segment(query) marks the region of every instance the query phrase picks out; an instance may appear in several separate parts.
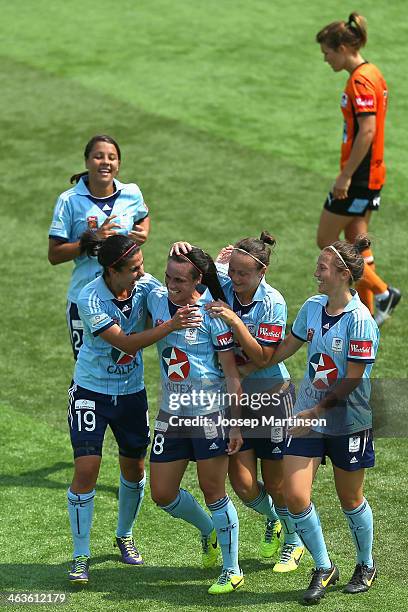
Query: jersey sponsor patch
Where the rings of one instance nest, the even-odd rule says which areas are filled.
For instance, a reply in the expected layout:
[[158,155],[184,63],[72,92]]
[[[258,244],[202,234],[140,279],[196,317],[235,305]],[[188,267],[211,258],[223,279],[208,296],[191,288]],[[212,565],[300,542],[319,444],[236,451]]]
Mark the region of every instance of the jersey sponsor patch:
[[274,342],[278,342],[282,339],[283,327],[280,325],[265,323],[260,323],[258,330],[257,338],[261,340]]
[[95,410],[95,401],[84,399],[77,399],[79,400],[75,400],[75,410],[82,410],[80,409],[87,410]]
[[198,328],[187,328],[185,332],[185,339],[187,343],[192,344],[196,343],[197,342],[198,334]]
[[370,94],[368,94],[362,95],[364,94],[356,96],[355,101],[356,105],[358,109],[370,110],[374,109],[374,96]]
[[355,453],[359,451],[361,442],[360,436],[350,436],[349,439],[349,452],[354,454]]
[[309,377],[314,387],[321,390],[331,387],[336,381],[338,377],[338,369],[330,356],[323,353],[316,353],[310,358],[309,365]]
[[372,340],[350,340],[349,344],[349,348],[348,357],[370,358],[374,357],[373,356],[373,344]]
[[231,346],[233,343],[233,336],[232,331],[228,331],[216,336],[217,344],[218,346],[223,348]]
[[88,216],[87,219],[87,224],[89,229],[93,230],[98,228],[98,218],[95,216]]
[[109,320],[109,316],[105,313],[101,313],[103,314],[98,314],[90,317],[90,322],[93,328],[94,327],[98,326],[102,323]]
[[162,363],[166,374],[170,380],[177,381],[183,380],[188,377],[190,370],[190,365],[187,354],[183,351],[175,347],[166,347],[162,353]]
[[341,338],[334,337],[332,340],[332,350],[336,352],[341,352],[343,349],[343,339]]

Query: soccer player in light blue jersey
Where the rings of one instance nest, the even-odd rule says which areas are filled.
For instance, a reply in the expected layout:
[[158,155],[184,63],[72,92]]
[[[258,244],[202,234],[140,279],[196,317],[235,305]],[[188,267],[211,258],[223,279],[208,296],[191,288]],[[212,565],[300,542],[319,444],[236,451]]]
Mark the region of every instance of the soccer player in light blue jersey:
[[291,518],[299,535],[312,556],[316,564],[309,587],[304,594],[304,604],[316,604],[323,597],[328,586],[335,584],[339,578],[338,570],[329,557],[317,512],[311,500],[311,490],[316,471],[327,455],[332,461],[336,490],[356,547],[357,561],[354,573],[344,590],[348,593],[357,593],[368,590],[376,576],[376,568],[372,555],[373,531],[373,516],[370,506],[363,493],[365,468],[374,466],[374,454],[371,413],[369,404],[370,390],[369,378],[378,348],[379,338],[378,327],[366,306],[362,304],[356,291],[350,286],[363,275],[364,261],[360,251],[370,247],[370,240],[361,236],[354,245],[339,241],[323,249],[318,259],[315,275],[320,293],[308,299],[301,308],[289,334],[275,352],[272,361],[277,363],[291,356],[306,342],[308,349],[305,375],[300,387],[294,410],[298,421],[289,431],[284,458],[285,495]]
[[[287,310],[283,296],[266,282],[265,276],[270,260],[271,250],[269,245],[274,246],[276,240],[268,233],[263,231],[260,238],[246,238],[222,250],[217,259],[218,274],[226,299],[226,303],[215,302],[207,306],[212,316],[220,317],[232,327],[235,343],[235,356],[243,379],[242,384],[248,406],[246,416],[258,419],[259,423],[243,432],[244,442],[239,453],[230,458],[229,477],[235,491],[247,506],[265,517],[266,525],[265,534],[261,541],[260,553],[263,558],[271,558],[280,550],[281,533],[283,529],[283,543],[278,562],[274,566],[273,571],[282,573],[296,570],[304,553],[304,547],[290,520],[283,492],[283,473],[282,462],[285,432],[284,427],[271,424],[263,426],[262,417],[283,419],[291,416],[295,396],[289,373],[283,363],[272,366],[268,363],[285,334]],[[188,252],[192,245],[177,242],[174,246],[175,252]],[[257,480],[257,458],[260,459],[263,482]],[[262,396],[262,406],[257,403]]]
[[146,481],[144,463],[147,447],[150,442],[146,395],[143,378],[142,348],[150,345],[178,329],[188,328],[190,334],[202,318],[194,315],[197,309],[188,307],[179,309],[173,316],[153,329],[145,330],[147,314],[147,295],[161,284],[152,276],[144,273],[142,253],[139,246],[128,236],[117,234],[100,241],[91,230],[82,234],[80,251],[97,257],[103,273],[84,287],[78,296],[78,310],[84,326],[84,339],[76,363],[72,385],[69,390],[68,422],[74,455],[74,476],[67,493],[69,517],[74,546],[73,561],[69,579],[74,584],[86,584],[89,578],[90,536],[96,483],[101,462],[104,434],[109,424],[118,444],[120,469],[119,508],[116,541],[123,563],[140,566],[143,560],[134,543],[132,529],[141,507]]
[[[199,328],[173,332],[157,343],[162,383],[162,398],[156,423],[150,459],[151,493],[156,504],[172,516],[194,525],[201,532],[204,567],[213,567],[217,562],[217,543],[219,543],[223,559],[223,569],[218,579],[209,589],[209,593],[215,595],[233,592],[243,584],[243,575],[238,562],[238,543],[239,521],[233,502],[226,493],[225,482],[228,470],[228,458],[239,450],[242,440],[239,430],[231,420],[226,418],[225,404],[231,399],[233,405],[231,418],[238,407],[241,389],[233,351],[233,340],[230,328],[221,320],[213,320],[203,307],[208,302],[223,295],[212,258],[196,247],[186,256],[169,255],[166,273],[166,287],[153,290],[148,297],[148,307],[154,326],[161,325],[187,304],[195,305],[203,317]],[[210,516],[191,493],[179,487],[190,459],[196,462],[198,479]],[[201,296],[197,289],[198,283],[204,283],[208,288]],[[232,394],[226,403],[226,392]],[[228,435],[228,424],[232,425]]]
[[124,184],[117,180],[121,162],[121,152],[119,146],[109,135],[96,135],[87,143],[84,154],[87,171],[71,176],[71,183],[76,183],[72,188],[62,193],[58,198],[49,232],[49,245],[48,256],[50,263],[54,265],[73,260],[74,266],[68,291],[67,320],[75,360],[83,339],[83,324],[78,314],[77,303],[79,293],[85,285],[101,274],[102,270],[96,258],[87,256],[80,252],[80,236],[88,229],[92,229],[100,240],[116,233],[126,234],[139,246],[147,240],[150,224],[147,208],[140,190],[136,183]]

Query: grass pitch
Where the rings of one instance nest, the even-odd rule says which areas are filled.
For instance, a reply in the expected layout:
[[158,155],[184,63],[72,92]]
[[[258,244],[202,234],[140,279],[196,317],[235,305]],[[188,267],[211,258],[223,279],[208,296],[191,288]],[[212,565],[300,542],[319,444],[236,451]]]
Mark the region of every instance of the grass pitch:
[[[290,322],[306,297],[316,291],[312,276],[316,257],[315,232],[324,197],[337,172],[341,132],[339,101],[346,74],[334,75],[324,63],[313,36],[324,23],[347,16],[354,6],[319,0],[309,7],[298,0],[285,7],[265,0],[190,3],[179,0],[124,1],[118,4],[72,0],[54,2],[19,0],[2,6],[3,31],[0,39],[2,100],[3,189],[1,259],[2,283],[1,426],[3,445],[0,466],[1,504],[1,585],[3,590],[68,591],[66,572],[71,549],[65,494],[71,477],[72,459],[65,419],[67,389],[72,373],[72,360],[64,319],[66,290],[71,264],[51,268],[46,259],[47,232],[55,199],[68,185],[69,176],[82,168],[82,150],[89,137],[102,131],[114,135],[123,149],[122,180],[138,182],[151,209],[152,233],[145,250],[146,269],[162,279],[168,245],[176,239],[186,239],[214,253],[224,244],[268,228],[279,240],[268,278],[287,298]],[[259,561],[257,550],[263,527],[260,519],[237,501],[241,524],[241,561],[246,577],[245,588],[227,598],[211,598],[205,591],[218,573],[200,569],[199,542],[193,529],[163,514],[146,498],[135,533],[147,567],[134,568],[121,565],[112,545],[116,519],[118,471],[114,441],[108,435],[97,495],[92,540],[92,574],[88,589],[71,594],[69,610],[183,610],[196,612],[228,606],[236,610],[295,610],[313,564],[308,555],[296,573],[282,577],[271,573],[271,564]],[[407,56],[406,27],[402,18],[405,6],[401,0],[381,5],[362,0],[358,8],[368,19],[370,41],[364,56],[381,66],[391,89],[386,139],[387,181],[380,214],[374,216],[372,230],[379,271],[389,282],[405,290],[407,277],[399,251],[405,240],[403,223],[406,200],[407,87],[399,58]],[[377,439],[377,468],[368,472],[366,492],[376,518],[375,553],[381,575],[370,593],[350,599],[334,588],[319,607],[323,611],[350,612],[361,608],[407,610],[403,570],[407,531],[399,513],[405,494],[407,450],[406,438]],[[314,495],[333,559],[339,564],[343,585],[354,568],[354,549],[332,485],[330,466],[319,471]],[[377,378],[406,379],[405,331],[408,317],[405,301],[382,329],[381,347],[374,372]],[[145,351],[146,379],[152,414],[155,410],[158,374],[155,349]],[[304,368],[304,352],[287,362],[293,376],[299,378]],[[202,499],[191,467],[184,484]]]

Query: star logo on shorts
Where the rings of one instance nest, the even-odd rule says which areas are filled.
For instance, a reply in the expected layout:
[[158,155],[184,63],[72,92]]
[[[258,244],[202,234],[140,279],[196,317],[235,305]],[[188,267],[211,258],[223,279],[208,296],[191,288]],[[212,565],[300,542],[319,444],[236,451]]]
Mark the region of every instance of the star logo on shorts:
[[309,362],[309,376],[312,383],[315,388],[322,390],[329,388],[335,383],[338,377],[338,370],[332,358],[326,354],[322,353],[315,353],[311,358]]
[[162,362],[165,371],[169,379],[175,381],[183,380],[188,377],[190,370],[190,366],[187,354],[176,347],[168,347],[162,351]]

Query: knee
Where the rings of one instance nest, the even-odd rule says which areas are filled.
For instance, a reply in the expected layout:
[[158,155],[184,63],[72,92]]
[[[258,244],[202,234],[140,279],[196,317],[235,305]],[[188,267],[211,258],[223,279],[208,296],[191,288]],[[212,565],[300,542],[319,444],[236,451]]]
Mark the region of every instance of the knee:
[[225,497],[226,493],[224,484],[215,483],[210,481],[200,482],[200,487],[205,499],[207,505],[215,502]]
[[293,514],[298,514],[306,509],[310,504],[310,497],[299,491],[286,491],[284,497],[286,505],[289,511]]
[[359,507],[363,502],[363,496],[355,495],[349,493],[351,492],[346,492],[343,494],[338,496],[341,504],[342,509],[346,511],[351,511]]
[[259,490],[257,486],[250,482],[243,480],[237,479],[231,482],[233,489],[236,494],[242,501],[247,502],[251,501],[256,498],[259,494]]
[[157,505],[162,507],[170,504],[176,499],[178,492],[175,492],[167,490],[163,487],[155,487],[152,483],[151,488],[151,498],[153,502]]

